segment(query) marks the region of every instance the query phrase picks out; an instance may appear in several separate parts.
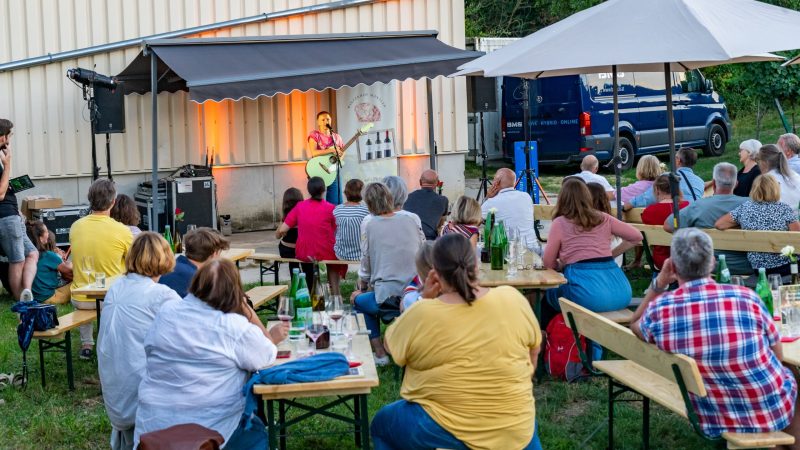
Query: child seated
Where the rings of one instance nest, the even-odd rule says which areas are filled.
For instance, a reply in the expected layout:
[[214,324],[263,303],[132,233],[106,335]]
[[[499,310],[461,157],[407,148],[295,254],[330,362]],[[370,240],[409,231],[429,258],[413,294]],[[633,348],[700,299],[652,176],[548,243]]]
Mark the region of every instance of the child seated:
[[72,279],[72,263],[66,260],[66,256],[56,245],[54,236],[41,221],[27,222],[27,233],[31,241],[40,253],[37,265],[37,271],[32,286],[32,292],[35,301],[51,304],[66,304],[70,299],[70,283]]
[[424,284],[426,278],[433,266],[432,257],[433,242],[426,240],[420,247],[416,255],[415,261],[417,274],[403,291],[403,299],[400,305],[400,312],[404,311],[420,299]]

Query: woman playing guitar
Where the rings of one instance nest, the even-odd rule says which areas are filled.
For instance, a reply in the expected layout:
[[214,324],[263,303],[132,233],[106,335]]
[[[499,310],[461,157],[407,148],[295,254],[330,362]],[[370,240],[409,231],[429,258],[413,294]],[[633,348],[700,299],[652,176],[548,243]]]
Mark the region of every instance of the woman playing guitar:
[[[316,115],[317,129],[310,133],[307,140],[307,148],[313,157],[329,154],[336,152],[341,156],[344,143],[341,136],[333,132],[331,126],[332,118],[330,113],[326,111],[321,111]],[[326,200],[335,205],[342,203],[339,175],[337,172],[336,180],[331,185],[327,187]]]

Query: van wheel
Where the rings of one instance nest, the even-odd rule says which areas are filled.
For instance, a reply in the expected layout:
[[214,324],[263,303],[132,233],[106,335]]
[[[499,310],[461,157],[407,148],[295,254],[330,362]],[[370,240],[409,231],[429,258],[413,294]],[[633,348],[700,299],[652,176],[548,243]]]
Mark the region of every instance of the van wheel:
[[704,150],[704,156],[720,156],[724,153],[726,141],[723,128],[718,124],[712,124],[709,131],[707,139],[707,144]]
[[628,138],[620,136],[620,143],[619,152],[622,165],[622,170],[624,171],[629,169],[633,167],[634,160],[635,156],[635,149],[631,141]]

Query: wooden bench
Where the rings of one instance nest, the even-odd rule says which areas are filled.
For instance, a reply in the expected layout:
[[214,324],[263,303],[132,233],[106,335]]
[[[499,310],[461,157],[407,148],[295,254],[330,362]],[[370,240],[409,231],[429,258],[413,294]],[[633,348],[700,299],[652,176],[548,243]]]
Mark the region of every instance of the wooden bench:
[[258,286],[253,288],[246,292],[246,294],[252,303],[253,309],[257,312],[262,309],[266,309],[270,310],[277,315],[277,304],[273,304],[270,309],[268,303],[280,296],[282,294],[288,291],[288,286],[284,285],[275,285],[273,286]]
[[[312,262],[304,261],[294,258],[284,258],[277,254],[265,253],[254,253],[248,258],[259,264],[260,274],[260,284],[263,285],[264,281],[263,276],[271,272],[274,276],[274,284],[279,285],[279,271],[281,263],[289,263],[308,264]],[[316,262],[328,265],[341,265],[360,264],[360,261],[332,260],[324,260]]]
[[726,432],[719,438],[708,437],[702,432],[689,394],[705,397],[707,392],[695,360],[684,355],[667,353],[650,344],[643,342],[629,330],[562,297],[560,303],[565,320],[576,338],[581,335],[627,359],[596,361],[590,367],[585,354],[581,353],[581,358],[588,370],[605,374],[609,379],[608,428],[608,448],[615,448],[613,440],[614,406],[618,396],[626,392],[634,392],[642,397],[643,407],[642,431],[644,448],[649,448],[649,404],[651,399],[673,412],[689,420],[694,430],[704,438],[711,441],[726,440],[729,449],[758,448],[794,444],[794,437],[781,431],[762,433],[740,433]]
[[[556,209],[556,205],[546,205],[536,204],[534,207],[534,218],[537,220],[552,220]],[[630,223],[642,223],[641,215],[644,209],[645,208],[634,208],[629,211],[623,213],[623,221]],[[616,218],[616,208],[613,206],[617,203],[612,200],[612,215]]]
[[71,330],[76,328],[82,325],[94,322],[97,318],[97,311],[93,310],[78,310],[58,317],[59,324],[57,327],[44,331],[35,331],[32,337],[38,340],[41,382],[43,388],[46,384],[44,352],[63,352],[65,355],[67,368],[68,384],[70,390],[74,390],[74,380],[72,360],[71,337]]

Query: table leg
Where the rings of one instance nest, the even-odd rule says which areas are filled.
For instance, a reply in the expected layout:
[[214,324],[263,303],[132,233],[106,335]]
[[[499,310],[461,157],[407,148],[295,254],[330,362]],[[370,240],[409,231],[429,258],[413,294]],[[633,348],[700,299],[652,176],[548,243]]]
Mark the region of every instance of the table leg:
[[262,286],[264,285],[263,277],[264,273],[264,268],[263,261],[261,260],[259,260],[259,273],[260,281],[259,285]]
[[274,285],[278,286],[279,282],[279,273],[280,265],[278,261],[274,261],[273,263],[274,267]]
[[278,433],[279,426],[276,426],[274,414],[274,406],[272,400],[266,400],[267,414],[267,428],[268,434],[269,450],[274,450],[277,448],[276,433]]
[[285,417],[286,409],[286,405],[282,400],[278,400],[278,406],[279,418],[278,422],[279,426],[279,446],[280,450],[286,450],[286,436],[288,433],[288,427],[283,427],[286,422]]
[[358,395],[353,396],[353,409],[355,426],[354,427],[354,435],[355,443],[356,447],[360,447],[362,443],[361,415],[360,406],[360,400]]
[[357,395],[358,400],[361,404],[360,409],[361,418],[362,441],[362,446],[361,446],[363,450],[370,450],[370,440],[369,419],[367,397],[365,394]]
[[101,299],[99,298],[96,299],[96,312],[97,314],[98,330],[99,328],[101,313],[101,307],[100,305]]
[[[535,316],[540,325],[540,329],[544,329],[547,325],[541,323],[542,295],[542,291],[536,288],[533,292],[533,308]],[[539,383],[545,374],[544,361],[544,343],[542,343],[538,357],[535,373],[536,382]]]

